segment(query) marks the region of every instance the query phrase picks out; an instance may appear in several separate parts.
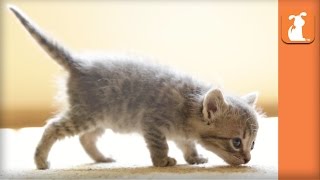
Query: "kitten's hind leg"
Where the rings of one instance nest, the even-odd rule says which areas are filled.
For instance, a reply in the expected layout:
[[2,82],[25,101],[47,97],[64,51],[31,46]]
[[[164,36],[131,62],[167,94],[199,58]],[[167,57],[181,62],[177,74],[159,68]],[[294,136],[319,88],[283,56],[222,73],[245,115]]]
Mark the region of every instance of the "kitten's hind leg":
[[207,163],[208,160],[200,155],[198,153],[195,146],[195,143],[191,141],[183,140],[176,140],[175,142],[178,147],[182,150],[184,157],[188,164],[200,164]]
[[58,139],[62,139],[67,136],[73,136],[77,134],[81,131],[84,131],[85,127],[84,129],[78,125],[75,125],[72,120],[63,116],[59,116],[50,120],[51,122],[48,123],[43,134],[41,139],[36,149],[35,155],[34,158],[35,163],[38,169],[48,169],[49,167],[49,163],[47,160],[49,152],[53,145]]
[[149,149],[153,165],[159,167],[172,166],[176,165],[176,161],[174,158],[168,157],[168,145],[166,139],[166,138],[162,132],[157,128],[155,128],[147,127],[149,128],[145,130],[144,134],[144,138],[146,142]]
[[98,149],[96,145],[96,142],[99,136],[100,136],[104,133],[104,129],[100,128],[98,128],[90,132],[84,134],[80,136],[80,141],[83,147],[86,152],[91,158],[97,162],[113,162],[116,161],[111,158],[106,158]]

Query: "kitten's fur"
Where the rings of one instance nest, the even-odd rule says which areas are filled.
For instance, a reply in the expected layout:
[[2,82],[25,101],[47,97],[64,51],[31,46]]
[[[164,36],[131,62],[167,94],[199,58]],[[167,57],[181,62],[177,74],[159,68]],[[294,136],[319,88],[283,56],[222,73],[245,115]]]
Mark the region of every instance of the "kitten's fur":
[[111,162],[115,160],[106,157],[97,149],[96,144],[97,137],[103,133],[105,128],[109,128],[116,132],[130,133],[137,132],[143,136],[150,151],[151,158],[154,166],[172,166],[176,164],[176,160],[168,156],[168,149],[167,140],[172,139],[183,152],[185,160],[190,164],[206,163],[208,161],[196,152],[195,142],[199,143],[222,158],[231,165],[238,165],[246,163],[250,160],[250,154],[258,128],[257,119],[258,115],[254,107],[258,97],[254,92],[243,97],[237,97],[224,94],[221,90],[206,85],[185,75],[180,75],[159,65],[139,62],[127,58],[106,56],[97,58],[78,56],[65,48],[42,32],[21,12],[16,7],[9,7],[29,32],[51,57],[70,73],[67,82],[68,108],[49,121],[35,152],[35,162],[38,169],[46,169],[50,167],[47,161],[48,154],[53,144],[59,139],[69,136],[80,135],[80,142],[89,156],[97,162]]

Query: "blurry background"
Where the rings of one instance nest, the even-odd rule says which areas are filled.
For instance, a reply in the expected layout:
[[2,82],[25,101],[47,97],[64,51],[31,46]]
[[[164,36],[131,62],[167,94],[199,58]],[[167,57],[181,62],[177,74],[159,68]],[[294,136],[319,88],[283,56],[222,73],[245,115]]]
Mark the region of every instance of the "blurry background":
[[257,91],[261,94],[257,105],[262,107],[268,116],[277,116],[278,92],[278,53],[277,38],[278,30],[276,1],[235,1],[230,0],[170,1],[143,1],[128,1],[124,0],[116,1],[24,1],[18,0],[16,1],[1,1],[0,15],[1,37],[1,127],[12,127],[43,126],[47,118],[51,116],[56,109],[54,99],[57,90],[55,80],[61,72],[60,67],[44,53],[24,29],[13,14],[7,10],[6,4],[14,4],[20,8],[44,30],[67,46],[76,51],[92,51],[131,52],[153,58],[157,61],[193,75],[205,81],[219,83],[225,89],[238,95],[242,95],[252,91]]

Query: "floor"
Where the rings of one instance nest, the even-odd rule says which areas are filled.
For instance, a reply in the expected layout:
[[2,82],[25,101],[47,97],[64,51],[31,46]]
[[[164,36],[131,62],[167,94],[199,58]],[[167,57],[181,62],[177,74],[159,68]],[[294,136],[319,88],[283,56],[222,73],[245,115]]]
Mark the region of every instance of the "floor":
[[277,179],[278,175],[278,118],[267,118],[259,120],[260,127],[254,150],[252,152],[252,159],[246,166],[233,167],[229,166],[218,157],[212,153],[205,150],[200,146],[197,147],[200,153],[209,158],[209,163],[202,165],[187,165],[183,159],[181,151],[177,148],[173,142],[169,142],[169,155],[176,158],[178,165],[174,167],[157,168],[151,166],[151,161],[149,157],[149,153],[144,141],[140,136],[135,134],[127,135],[116,134],[108,130],[101,138],[97,144],[104,154],[109,155],[117,161],[113,163],[104,163],[96,164],[86,155],[79,142],[78,138],[74,137],[65,139],[56,143],[53,147],[49,157],[51,165],[51,169],[47,170],[36,170],[33,160],[33,155],[35,147],[39,140],[44,128],[25,128],[17,130],[9,129],[0,129],[1,162],[0,173],[0,179],[5,178],[46,178],[50,179],[61,178],[79,178],[83,179],[102,178],[121,178],[136,179],[140,178],[157,179],[161,178],[188,179],[207,179],[211,178],[226,179],[255,179],[259,178],[270,179]]

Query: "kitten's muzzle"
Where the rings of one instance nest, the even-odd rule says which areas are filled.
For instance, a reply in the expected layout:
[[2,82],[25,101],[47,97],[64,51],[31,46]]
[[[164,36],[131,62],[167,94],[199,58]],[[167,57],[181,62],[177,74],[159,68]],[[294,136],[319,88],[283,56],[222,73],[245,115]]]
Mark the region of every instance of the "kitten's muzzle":
[[246,155],[245,153],[243,158],[244,164],[246,164],[251,160],[251,156],[250,153],[246,153]]
[[242,159],[244,160],[244,164],[247,164],[250,160],[252,158],[248,157],[250,158],[246,158]]

